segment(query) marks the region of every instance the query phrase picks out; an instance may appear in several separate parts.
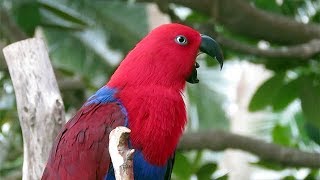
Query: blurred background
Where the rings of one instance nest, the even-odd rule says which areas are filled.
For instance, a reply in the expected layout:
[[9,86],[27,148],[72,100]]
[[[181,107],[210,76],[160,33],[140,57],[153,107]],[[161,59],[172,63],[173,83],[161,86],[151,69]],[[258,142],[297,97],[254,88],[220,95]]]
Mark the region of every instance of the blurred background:
[[[0,0],[0,49],[11,43],[34,36],[43,38],[47,44],[51,60],[64,102],[68,119],[70,118],[86,99],[107,81],[126,53],[153,28],[163,23],[178,22],[191,26],[203,33],[214,37],[221,45],[226,61],[222,72],[216,63],[204,55],[198,57],[200,66],[199,73],[200,84],[188,85],[185,91],[189,120],[187,132],[214,130],[218,129],[243,135],[308,152],[320,152],[320,24],[320,0],[314,0],[163,0],[125,0],[121,1],[111,0]],[[273,162],[265,161],[245,151],[228,149],[223,151],[196,150],[177,152],[173,175],[173,179],[181,180],[194,179],[320,179],[320,170],[301,167],[289,167]],[[21,179],[23,156],[22,136],[17,113],[14,92],[9,73],[2,52],[0,55],[0,179]]]

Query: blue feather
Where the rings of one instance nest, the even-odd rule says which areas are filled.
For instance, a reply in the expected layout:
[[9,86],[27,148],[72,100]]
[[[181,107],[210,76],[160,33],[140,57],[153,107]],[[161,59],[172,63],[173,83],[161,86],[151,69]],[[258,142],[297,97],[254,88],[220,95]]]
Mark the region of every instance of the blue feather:
[[117,97],[116,99],[115,95],[117,92],[117,90],[113,88],[110,88],[106,86],[104,86],[98,90],[95,94],[90,97],[84,105],[87,106],[96,103],[96,104],[103,103],[115,102],[117,101]]
[[166,172],[166,166],[159,166],[153,165],[149,163],[145,160],[141,151],[135,151],[134,156],[133,163],[134,161],[134,171],[135,179],[139,179],[156,180],[163,180]]
[[[165,176],[167,168],[166,166],[159,166],[153,165],[149,163],[145,160],[141,151],[137,150],[136,150],[134,154],[134,158],[133,160],[134,166],[133,164],[134,175],[134,179],[137,180],[163,180]],[[115,180],[114,170],[112,166],[110,166],[108,173],[106,177],[106,180]]]
[[104,86],[98,90],[95,94],[90,97],[84,105],[85,106],[87,106],[93,104],[107,103],[116,102],[121,107],[121,111],[125,116],[126,117],[124,126],[128,126],[128,114],[126,109],[118,98],[116,98],[116,95],[117,91],[115,88],[111,88],[107,86]]

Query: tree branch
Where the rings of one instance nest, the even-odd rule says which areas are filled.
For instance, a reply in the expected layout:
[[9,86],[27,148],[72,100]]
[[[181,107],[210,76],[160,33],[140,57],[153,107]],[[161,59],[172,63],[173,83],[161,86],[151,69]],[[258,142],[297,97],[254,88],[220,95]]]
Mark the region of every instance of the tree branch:
[[134,149],[129,149],[128,144],[128,140],[130,131],[131,130],[125,127],[121,126],[117,127],[110,132],[109,139],[109,151],[113,166],[115,174],[116,180],[131,180],[134,178],[133,167],[133,159]]
[[307,60],[308,59],[317,54],[320,53],[320,39],[314,39],[306,43],[298,44],[300,45],[284,46],[276,48],[272,48],[263,49],[231,39],[223,36],[215,31],[214,30],[214,25],[209,23],[207,24],[201,24],[199,28],[201,32],[213,37],[223,46],[224,46],[230,49],[238,52],[243,53],[254,55],[262,57],[273,58],[285,58],[290,59],[290,58]]
[[26,180],[40,179],[41,176],[51,149],[53,140],[65,122],[64,106],[60,94],[54,74],[49,58],[45,44],[41,39],[32,38],[14,43],[4,48],[3,51],[5,57],[14,87],[16,97],[18,113],[23,136],[24,153],[23,172],[23,179]]
[[222,36],[219,36],[215,39],[224,46],[229,48],[229,49],[243,53],[260,56],[260,57],[273,58],[287,58],[302,59],[306,60],[319,53],[320,53],[320,39],[315,39],[308,42],[297,45],[289,46],[285,46],[277,48],[273,48],[261,49],[257,47],[246,44],[226,38]]
[[234,149],[238,149],[249,152],[256,155],[260,158],[264,160],[275,162],[286,166],[301,167],[320,168],[320,153],[303,152],[299,150],[285,147],[278,145],[251,138],[222,131],[210,131],[212,132],[207,132],[187,133],[183,136],[177,149],[184,150],[194,150],[209,149],[215,151],[221,151],[230,148]]
[[[250,37],[267,40],[267,41],[288,44],[297,44],[309,42],[313,39],[320,39],[320,26],[312,23],[306,24],[298,22],[292,18],[291,18],[276,14],[267,12],[256,8],[249,3],[249,1],[241,0],[168,0],[169,3],[173,3],[188,7],[195,10],[212,17],[217,22],[224,26],[232,32],[241,34]],[[137,0],[137,2],[155,2],[155,0]]]

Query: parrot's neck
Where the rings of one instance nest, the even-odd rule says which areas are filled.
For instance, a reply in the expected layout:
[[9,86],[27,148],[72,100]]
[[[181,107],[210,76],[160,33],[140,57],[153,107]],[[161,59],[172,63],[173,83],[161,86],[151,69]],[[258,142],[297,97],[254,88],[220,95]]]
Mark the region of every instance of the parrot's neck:
[[133,148],[137,149],[141,151],[146,161],[152,164],[160,166],[165,165],[167,161],[173,154],[176,148],[181,135],[182,135],[186,122],[186,114],[184,101],[182,99],[180,90],[167,88],[160,86],[140,86],[138,87],[126,87],[118,91],[118,97],[127,110],[129,118],[129,127],[131,130],[130,138]]

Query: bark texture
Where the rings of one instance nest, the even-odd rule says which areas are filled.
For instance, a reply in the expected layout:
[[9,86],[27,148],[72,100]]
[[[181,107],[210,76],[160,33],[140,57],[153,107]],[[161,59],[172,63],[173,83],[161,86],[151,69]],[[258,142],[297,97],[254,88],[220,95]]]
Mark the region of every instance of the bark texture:
[[109,151],[113,166],[116,180],[133,180],[134,178],[133,165],[133,161],[134,149],[129,149],[128,144],[129,133],[132,132],[128,128],[121,126],[119,126],[110,132],[109,139]]
[[15,92],[20,123],[22,129],[24,149],[23,176],[23,180],[31,180],[40,179],[52,145],[54,138],[65,122],[65,118],[64,107],[53,70],[50,61],[45,44],[41,39],[32,38],[14,43],[4,48],[3,51],[9,70],[13,84]]

